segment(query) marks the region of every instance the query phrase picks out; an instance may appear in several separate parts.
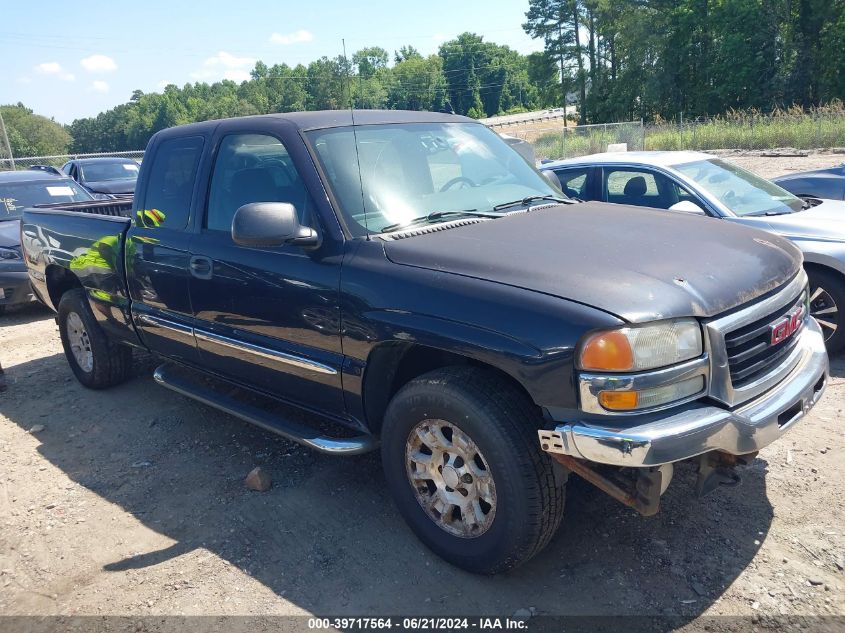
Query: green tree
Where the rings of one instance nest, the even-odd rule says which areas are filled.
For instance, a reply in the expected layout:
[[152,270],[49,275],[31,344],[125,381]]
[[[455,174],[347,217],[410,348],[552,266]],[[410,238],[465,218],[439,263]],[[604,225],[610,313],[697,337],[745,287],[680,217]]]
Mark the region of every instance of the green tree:
[[72,140],[71,136],[65,127],[48,118],[36,114],[21,103],[0,106],[12,152],[14,156],[40,156],[66,154]]
[[581,6],[578,0],[530,0],[523,29],[534,38],[543,39],[546,54],[558,61],[561,92],[564,97],[567,91],[567,78],[571,73],[574,65],[576,81],[579,92],[579,113],[582,124],[587,118],[587,105],[586,101],[587,83],[587,75],[584,64],[584,52],[581,42]]

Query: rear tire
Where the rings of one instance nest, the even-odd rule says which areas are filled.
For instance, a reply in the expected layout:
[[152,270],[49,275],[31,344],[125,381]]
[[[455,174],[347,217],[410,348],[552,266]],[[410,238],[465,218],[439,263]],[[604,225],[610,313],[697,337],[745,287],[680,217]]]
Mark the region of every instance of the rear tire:
[[63,348],[70,367],[77,379],[83,386],[93,389],[104,389],[122,383],[130,376],[132,357],[132,353],[129,347],[111,342],[99,326],[91,310],[85,291],[81,288],[68,291],[61,298],[58,308],[58,322]]
[[565,477],[556,472],[549,456],[540,449],[537,433],[540,419],[537,409],[519,389],[493,372],[467,367],[450,367],[432,371],[408,383],[395,395],[388,407],[382,431],[382,459],[389,489],[404,519],[422,542],[446,561],[473,573],[492,574],[506,571],[529,560],[547,545],[562,520],[565,494]]
[[808,269],[810,292],[810,314],[820,323],[828,351],[831,354],[841,351],[845,345],[845,278],[830,271],[818,269]]

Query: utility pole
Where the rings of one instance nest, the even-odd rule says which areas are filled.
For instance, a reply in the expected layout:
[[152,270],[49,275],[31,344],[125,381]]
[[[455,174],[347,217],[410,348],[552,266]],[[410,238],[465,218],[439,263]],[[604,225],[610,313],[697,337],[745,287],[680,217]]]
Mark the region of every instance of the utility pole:
[[2,137],[3,143],[8,154],[11,166],[11,170],[16,170],[13,156],[7,134],[1,111],[0,112],[0,134]]

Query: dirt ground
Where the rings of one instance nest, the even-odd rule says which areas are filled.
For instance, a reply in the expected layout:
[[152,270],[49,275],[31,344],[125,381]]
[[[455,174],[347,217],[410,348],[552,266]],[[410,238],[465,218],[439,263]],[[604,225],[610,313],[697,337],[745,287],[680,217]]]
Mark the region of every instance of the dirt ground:
[[[533,561],[506,576],[476,577],[451,567],[422,547],[399,517],[386,493],[378,455],[339,458],[319,455],[154,385],[149,362],[141,363],[136,379],[106,392],[87,391],[74,380],[64,358],[55,322],[43,308],[33,306],[0,317],[0,358],[7,373],[9,392],[0,395],[0,615],[314,614],[319,615],[511,615],[523,609],[538,614],[626,614],[679,615],[691,622],[700,615],[788,616],[845,615],[845,426],[845,358],[833,359],[830,389],[813,412],[744,471],[742,486],[720,490],[700,501],[693,496],[694,473],[680,468],[656,517],[643,518],[574,477],[570,483],[564,524],[550,546]],[[247,491],[242,480],[255,465],[271,473],[274,486],[265,493]],[[758,171],[787,169],[768,159],[752,158]]]

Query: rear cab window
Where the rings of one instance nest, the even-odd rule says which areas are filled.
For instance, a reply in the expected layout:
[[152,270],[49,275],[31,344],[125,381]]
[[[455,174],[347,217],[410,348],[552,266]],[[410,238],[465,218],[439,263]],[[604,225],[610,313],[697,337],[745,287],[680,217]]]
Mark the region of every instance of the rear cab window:
[[199,136],[172,138],[162,141],[157,147],[148,178],[143,202],[144,208],[138,212],[138,219],[142,226],[149,228],[169,228],[177,230],[185,229],[188,222],[197,172],[204,147],[204,138]]

